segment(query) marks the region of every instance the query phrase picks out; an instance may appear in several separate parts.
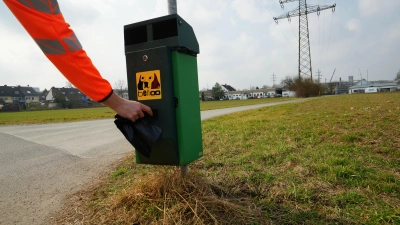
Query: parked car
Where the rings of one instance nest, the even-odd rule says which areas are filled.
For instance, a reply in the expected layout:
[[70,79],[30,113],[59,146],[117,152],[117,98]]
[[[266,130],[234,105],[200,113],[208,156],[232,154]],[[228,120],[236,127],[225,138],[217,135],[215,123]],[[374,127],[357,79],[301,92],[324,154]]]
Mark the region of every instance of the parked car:
[[274,97],[282,97],[282,95],[280,94],[275,94]]
[[284,93],[283,96],[284,97],[289,97],[289,94],[288,93]]

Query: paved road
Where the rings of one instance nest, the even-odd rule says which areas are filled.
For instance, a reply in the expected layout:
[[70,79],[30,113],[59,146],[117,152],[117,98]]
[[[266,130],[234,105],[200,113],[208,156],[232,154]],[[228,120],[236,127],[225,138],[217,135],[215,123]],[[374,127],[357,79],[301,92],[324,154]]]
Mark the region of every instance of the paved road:
[[[53,213],[61,209],[62,203],[67,194],[75,192],[89,184],[114,163],[126,156],[133,149],[116,128],[112,119],[54,124],[17,126],[0,126],[0,224],[45,224],[44,219]],[[202,120],[234,112],[275,105],[301,101],[302,99],[282,102],[215,110],[201,111]]]
[[280,102],[269,103],[254,105],[245,106],[230,108],[221,109],[213,110],[202,111],[201,114],[201,119],[204,120],[214,117],[220,116],[236,112],[254,109],[262,107],[273,106],[283,104],[298,102],[308,100],[306,99],[294,99],[296,100],[291,100]]

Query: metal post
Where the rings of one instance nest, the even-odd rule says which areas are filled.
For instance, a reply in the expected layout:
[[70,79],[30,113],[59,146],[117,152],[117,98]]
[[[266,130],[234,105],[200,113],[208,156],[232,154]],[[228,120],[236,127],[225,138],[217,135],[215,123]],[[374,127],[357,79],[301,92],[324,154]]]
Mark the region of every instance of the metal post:
[[[168,0],[168,13],[169,15],[173,14],[177,14],[177,1],[175,0]],[[181,171],[181,177],[186,177],[188,173],[188,165],[185,165],[180,167]]]
[[181,177],[186,177],[188,173],[189,167],[188,169],[188,165],[184,165],[186,166],[182,166],[180,167],[181,171]]
[[177,1],[175,0],[168,0],[168,11],[169,15],[173,14],[177,14]]

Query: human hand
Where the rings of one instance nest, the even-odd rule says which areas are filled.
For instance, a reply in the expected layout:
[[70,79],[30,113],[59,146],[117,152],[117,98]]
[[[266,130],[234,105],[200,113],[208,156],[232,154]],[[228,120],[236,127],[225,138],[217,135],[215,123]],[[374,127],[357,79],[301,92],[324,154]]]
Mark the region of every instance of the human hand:
[[124,98],[124,100],[115,110],[119,115],[134,122],[136,120],[145,116],[144,112],[146,112],[150,115],[152,116],[152,112],[151,108],[139,102],[126,100]]
[[151,108],[141,103],[136,101],[132,101],[124,99],[114,93],[102,104],[104,104],[112,109],[117,112],[120,116],[130,120],[134,122],[135,121],[140,118],[142,118],[145,116],[144,112],[147,112],[151,117],[153,114]]

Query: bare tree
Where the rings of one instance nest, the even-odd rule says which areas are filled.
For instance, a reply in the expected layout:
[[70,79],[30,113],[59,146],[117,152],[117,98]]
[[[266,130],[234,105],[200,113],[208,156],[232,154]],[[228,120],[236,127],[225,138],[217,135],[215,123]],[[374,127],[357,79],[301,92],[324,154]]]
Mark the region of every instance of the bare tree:
[[127,89],[126,83],[125,80],[117,80],[119,81],[115,82],[114,87],[114,89],[118,95],[122,97],[123,95],[123,91],[124,93]]
[[271,87],[274,88],[280,88],[283,87],[279,84],[275,84]]
[[262,88],[263,89],[267,89],[271,87],[267,85],[263,85]]
[[397,81],[397,84],[400,84],[400,70],[399,70],[396,75],[395,81]]
[[292,90],[292,88],[296,81],[296,76],[291,76],[287,75],[282,81],[281,79],[281,84],[283,88],[290,90]]

